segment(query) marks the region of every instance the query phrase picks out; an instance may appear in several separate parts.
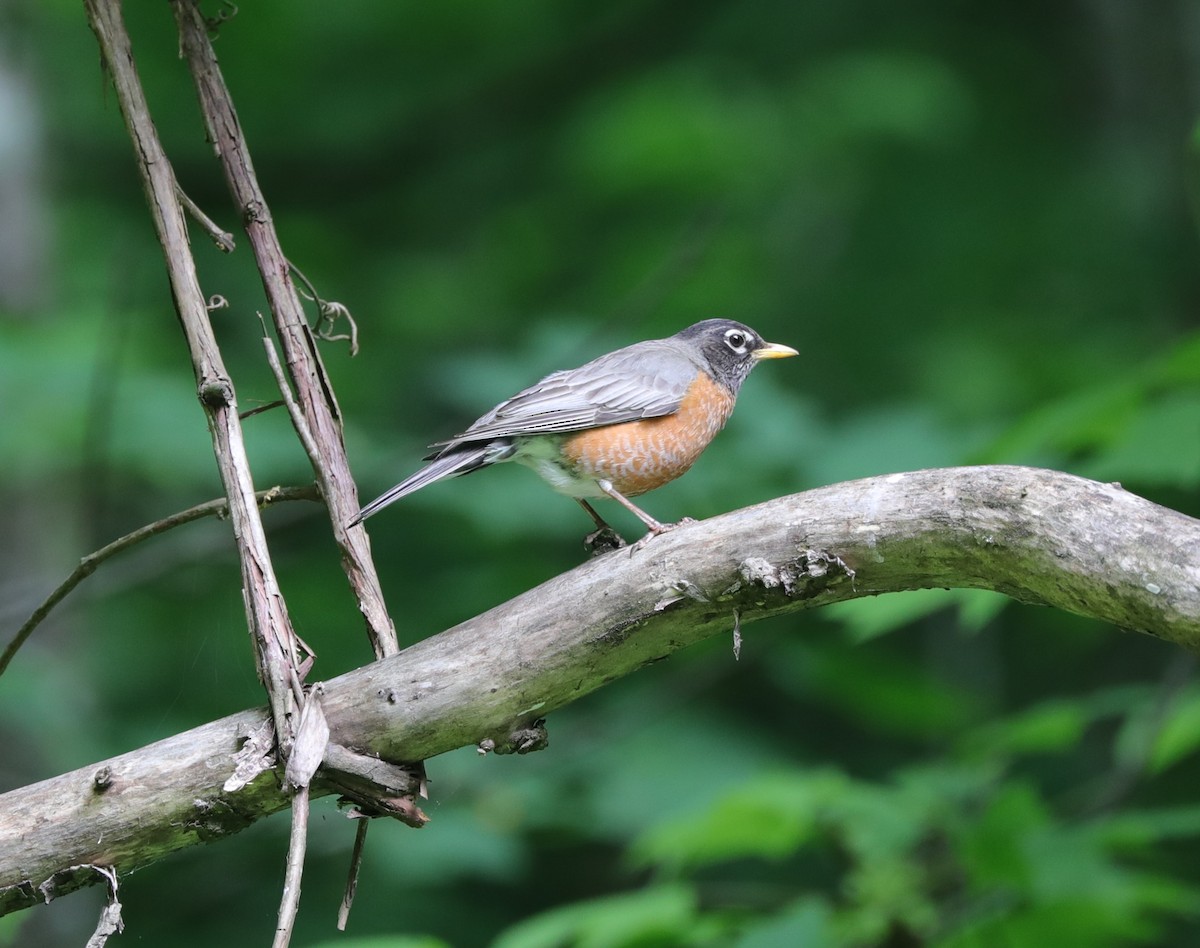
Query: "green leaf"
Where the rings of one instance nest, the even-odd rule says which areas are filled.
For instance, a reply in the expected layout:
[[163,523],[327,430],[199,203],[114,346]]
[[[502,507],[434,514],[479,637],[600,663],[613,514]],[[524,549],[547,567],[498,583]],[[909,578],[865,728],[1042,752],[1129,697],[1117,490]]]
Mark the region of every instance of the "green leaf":
[[1030,832],[1046,824],[1050,817],[1038,794],[1033,788],[1023,784],[1011,784],[1002,788],[979,816],[958,828],[958,850],[974,886],[982,889],[1009,888],[1022,889],[1028,885],[1029,868],[1021,843]]
[[810,773],[780,773],[753,779],[721,799],[705,813],[671,820],[646,832],[632,845],[631,856],[636,866],[658,865],[678,871],[734,859],[753,857],[778,861],[796,851],[813,837],[819,817],[829,804],[846,790],[848,783],[841,774],[829,769]]
[[632,945],[682,945],[687,943],[696,923],[696,897],[691,888],[683,885],[662,885],[641,890],[582,902],[551,910],[509,928],[492,943],[492,948],[620,948]]
[[1154,368],[1153,377],[1157,384],[1166,386],[1200,382],[1200,332],[1178,342],[1161,360]]
[[968,589],[925,589],[836,603],[826,607],[825,615],[841,621],[854,641],[863,642],[899,629],[944,609],[957,608],[960,625],[971,631],[978,631],[995,617],[1011,600],[1000,594],[988,590]]
[[813,647],[802,643],[792,646],[799,656],[767,668],[779,687],[791,693],[815,694],[847,716],[873,731],[889,734],[927,738],[934,735],[959,735],[966,723],[979,719],[980,701],[972,692],[940,679],[925,665],[880,650]]
[[1079,469],[1080,474],[1100,480],[1115,480],[1142,484],[1190,487],[1200,484],[1200,391],[1176,391],[1149,399],[1138,406],[1120,432],[1114,432],[1099,454]]
[[1027,414],[977,458],[982,464],[1002,460],[1008,463],[1021,462],[1043,462],[1048,457],[1058,457],[1076,450],[1112,441],[1136,415],[1143,397],[1142,385],[1125,379],[1098,387],[1074,392]]
[[907,854],[902,858],[870,859],[853,868],[848,874],[842,887],[851,906],[839,913],[838,932],[855,944],[880,944],[886,942],[888,933],[898,925],[916,934],[927,934],[936,927],[939,910],[929,894],[929,881],[924,864]]
[[1184,839],[1200,835],[1200,806],[1163,808],[1150,810],[1128,810],[1114,814],[1098,824],[1097,831],[1113,849],[1144,849],[1161,841],[1175,839]]
[[449,943],[433,936],[397,934],[359,937],[340,935],[334,938],[315,943],[311,948],[451,948]]
[[837,937],[831,925],[831,909],[826,901],[819,898],[806,896],[786,908],[781,912],[748,927],[735,943],[736,948],[781,948],[785,946],[803,946],[807,948],[835,948],[846,943],[844,939]]
[[1009,718],[995,721],[969,734],[964,742],[966,751],[971,754],[1005,755],[1058,752],[1077,743],[1091,719],[1088,710],[1077,701],[1055,701],[1044,702]]
[[1200,745],[1200,687],[1191,687],[1173,704],[1162,723],[1161,728],[1153,739],[1153,744],[1149,756],[1149,767],[1153,773],[1159,773],[1193,753]]

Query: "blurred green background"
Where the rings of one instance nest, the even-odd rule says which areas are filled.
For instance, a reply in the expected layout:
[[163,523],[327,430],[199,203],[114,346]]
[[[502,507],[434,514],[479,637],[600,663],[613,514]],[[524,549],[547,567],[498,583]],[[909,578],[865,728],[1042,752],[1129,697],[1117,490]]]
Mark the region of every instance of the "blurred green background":
[[[1195,1],[1038,3],[520,2],[293,4],[246,2],[216,44],[286,251],[327,297],[349,305],[361,326],[362,354],[325,346],[365,500],[415,468],[423,448],[544,373],[711,316],[734,316],[803,355],[756,371],[728,428],[687,477],[644,500],[658,518],[703,517],[828,482],[920,467],[987,462],[1038,464],[1114,481],[1170,507],[1200,515],[1200,289],[1191,140],[1200,102],[1200,8]],[[296,946],[811,945],[1194,945],[1200,935],[1200,696],[1191,655],[1147,637],[977,592],[895,595],[748,626],[739,663],[724,639],[682,653],[553,715],[548,751],[520,759],[478,758],[470,748],[430,761],[432,823],[420,833],[381,824],[372,834],[348,935],[333,931],[354,829],[326,799],[316,805]],[[220,493],[207,433],[123,126],[78,2],[6,0],[0,7],[0,624],[5,639],[83,554],[140,525]],[[0,789],[12,789],[259,703],[227,523],[190,525],[104,566],[38,632],[0,683]],[[404,640],[428,636],[579,563],[586,516],[515,465],[422,491],[369,523],[383,581]],[[201,125],[166,3],[126,3],[136,56],[160,132],[187,193],[240,240],[232,258],[193,235],[204,289],[232,302],[214,318],[244,409],[276,398],[259,343],[261,288]],[[280,815],[220,844],[182,852],[124,882],[125,943],[180,946],[266,944],[278,905],[289,821]],[[282,585],[301,633],[320,655],[312,679],[331,677],[371,656],[318,507],[294,504],[265,514]],[[97,889],[0,920],[0,945],[81,945],[93,928],[103,893]],[[258,486],[307,482],[309,467],[280,410],[245,423]],[[639,531],[623,511],[607,510],[631,538]]]

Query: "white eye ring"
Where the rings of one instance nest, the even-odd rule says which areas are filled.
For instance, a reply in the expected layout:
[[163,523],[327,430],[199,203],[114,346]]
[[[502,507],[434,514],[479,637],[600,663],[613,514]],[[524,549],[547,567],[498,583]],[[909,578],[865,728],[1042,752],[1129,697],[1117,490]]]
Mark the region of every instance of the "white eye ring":
[[726,342],[734,352],[740,353],[745,353],[748,340],[747,335],[743,331],[735,329],[726,330],[725,337]]

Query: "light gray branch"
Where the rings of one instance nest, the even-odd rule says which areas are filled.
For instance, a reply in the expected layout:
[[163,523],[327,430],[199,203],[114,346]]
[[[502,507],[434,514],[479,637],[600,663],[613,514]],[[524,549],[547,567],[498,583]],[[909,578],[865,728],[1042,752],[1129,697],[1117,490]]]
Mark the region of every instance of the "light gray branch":
[[95,35],[134,148],[137,168],[164,257],[176,312],[185,335],[197,383],[199,397],[207,416],[216,460],[229,505],[230,518],[242,571],[245,607],[258,671],[272,707],[277,739],[285,750],[290,746],[292,713],[300,688],[295,638],[277,580],[255,498],[255,489],[238,413],[234,386],[224,364],[197,275],[174,172],[159,139],[135,65],[132,49],[119,0],[84,0],[89,23]]
[[[420,760],[465,745],[489,741],[502,752],[527,743],[534,721],[608,682],[710,635],[733,632],[735,609],[742,622],[858,597],[918,588],[991,588],[1024,601],[1054,606],[1195,648],[1200,641],[1200,522],[1112,486],[1052,471],[1015,467],[974,467],[897,474],[840,484],[769,502],[666,533],[634,555],[623,549],[600,557],[401,653],[325,682],[322,701],[334,743],[395,762]],[[236,792],[221,791],[241,739],[264,721],[265,711],[253,709],[104,762],[0,796],[0,913],[97,881],[91,865],[115,866],[122,875],[181,847],[226,836],[289,804],[271,771]],[[331,792],[317,777],[312,796]]]
[[397,635],[387,610],[364,529],[347,527],[360,509],[344,445],[341,412],[296,289],[289,276],[293,268],[284,255],[264,193],[259,184],[240,122],[213,49],[210,25],[194,0],[171,0],[180,38],[180,49],[195,82],[203,119],[233,198],[240,211],[292,383],[297,417],[303,419],[303,431],[298,429],[322,495],[330,511],[334,538],[342,554],[342,563],[366,623],[377,658],[397,653],[399,647]]

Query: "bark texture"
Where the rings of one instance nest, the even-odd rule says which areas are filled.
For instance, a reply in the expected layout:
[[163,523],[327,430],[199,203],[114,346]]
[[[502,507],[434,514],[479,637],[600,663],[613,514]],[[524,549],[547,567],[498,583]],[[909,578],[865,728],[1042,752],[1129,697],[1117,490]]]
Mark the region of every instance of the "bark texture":
[[[996,466],[922,471],[870,478],[785,497],[666,533],[632,556],[626,549],[606,554],[400,653],[323,683],[321,697],[333,744],[393,762],[418,761],[469,743],[504,752],[540,747],[537,722],[545,715],[614,679],[708,636],[769,616],[863,596],[921,588],[981,587],[1106,621],[1195,649],[1200,642],[1200,522],[1109,485],[1047,470]],[[223,837],[289,804],[272,771],[239,790],[224,792],[238,746],[265,721],[266,711],[252,709],[101,763],[0,796],[0,912],[10,911],[100,880],[92,866],[113,866],[123,875],[177,848]],[[333,792],[317,778],[312,795]]]

